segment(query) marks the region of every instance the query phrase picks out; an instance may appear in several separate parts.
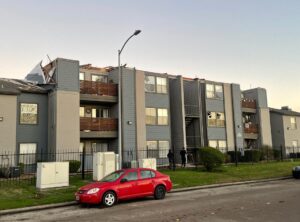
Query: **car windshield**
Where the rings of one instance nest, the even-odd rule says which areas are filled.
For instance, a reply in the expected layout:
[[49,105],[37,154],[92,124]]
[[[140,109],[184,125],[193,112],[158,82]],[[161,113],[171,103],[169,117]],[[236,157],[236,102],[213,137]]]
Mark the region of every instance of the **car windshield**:
[[120,176],[124,174],[124,171],[117,171],[115,172],[114,172],[106,176],[102,179],[101,178],[100,182],[113,182],[120,178]]

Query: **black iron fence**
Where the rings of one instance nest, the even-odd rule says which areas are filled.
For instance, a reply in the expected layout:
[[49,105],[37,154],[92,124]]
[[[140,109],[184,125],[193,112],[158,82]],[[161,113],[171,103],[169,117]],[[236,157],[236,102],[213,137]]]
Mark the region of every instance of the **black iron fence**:
[[[49,152],[28,153],[20,154],[0,151],[0,186],[9,182],[24,182],[35,183],[36,179],[37,166],[37,162],[69,161],[69,170],[70,176],[81,174],[84,180],[86,173],[93,173],[93,152],[77,152],[71,151]],[[217,148],[224,154],[226,163],[254,162],[265,161],[277,161],[289,159],[300,159],[300,147],[276,147],[274,148],[264,147],[260,149],[246,149],[242,150],[231,148]],[[171,164],[168,157],[169,149],[149,149],[127,150],[122,152],[122,168],[138,167],[142,166],[141,159],[152,158],[156,159],[156,164],[157,168],[168,167],[173,167],[175,170],[175,166],[181,164],[180,149],[172,148],[173,158]],[[191,166],[200,164],[199,148],[187,148],[186,163]]]

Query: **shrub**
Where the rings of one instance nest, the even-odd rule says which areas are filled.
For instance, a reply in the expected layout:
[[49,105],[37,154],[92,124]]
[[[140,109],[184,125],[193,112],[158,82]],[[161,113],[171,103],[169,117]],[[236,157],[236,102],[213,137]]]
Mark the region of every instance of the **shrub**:
[[204,147],[206,148],[200,148],[199,151],[201,164],[205,167],[207,171],[211,171],[215,168],[220,167],[224,162],[224,154],[218,150],[214,148],[208,147]]
[[262,152],[258,150],[245,150],[244,154],[244,158],[243,158],[245,162],[259,162],[261,158]]
[[70,160],[69,163],[69,173],[77,173],[80,167],[81,163],[80,161],[76,160]]

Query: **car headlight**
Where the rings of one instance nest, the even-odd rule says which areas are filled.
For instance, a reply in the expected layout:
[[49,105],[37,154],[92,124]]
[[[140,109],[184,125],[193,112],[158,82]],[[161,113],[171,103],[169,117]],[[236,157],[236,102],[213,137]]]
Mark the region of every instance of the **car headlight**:
[[101,189],[99,188],[92,188],[94,189],[90,189],[87,193],[88,194],[92,194],[96,193]]

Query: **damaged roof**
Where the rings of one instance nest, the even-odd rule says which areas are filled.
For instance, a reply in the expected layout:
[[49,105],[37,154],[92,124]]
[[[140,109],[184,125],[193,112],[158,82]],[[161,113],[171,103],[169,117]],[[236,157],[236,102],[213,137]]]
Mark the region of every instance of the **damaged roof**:
[[0,94],[11,95],[16,95],[22,93],[20,92],[37,93],[46,93],[49,91],[37,85],[30,82],[18,79],[14,79],[0,78]]

